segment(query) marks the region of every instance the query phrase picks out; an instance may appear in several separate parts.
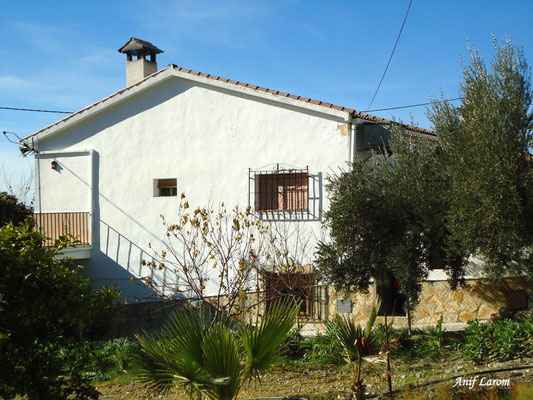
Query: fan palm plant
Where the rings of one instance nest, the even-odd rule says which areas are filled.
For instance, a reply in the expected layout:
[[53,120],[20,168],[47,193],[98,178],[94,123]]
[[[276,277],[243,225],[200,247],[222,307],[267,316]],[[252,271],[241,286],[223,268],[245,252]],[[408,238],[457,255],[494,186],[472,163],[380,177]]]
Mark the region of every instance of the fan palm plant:
[[177,384],[186,387],[191,399],[201,399],[206,397],[216,400],[230,400],[235,399],[243,383],[259,376],[271,367],[274,362],[278,360],[281,354],[281,346],[295,323],[299,305],[292,302],[278,302],[270,307],[257,325],[245,325],[238,329],[232,328],[227,322],[214,319],[205,309],[187,310],[174,314],[169,324],[165,327],[157,338],[146,334],[137,337],[142,348],[137,361],[138,377],[158,392],[164,393]]
[[382,301],[377,298],[373,303],[365,329],[360,325],[355,323],[354,320],[347,317],[336,316],[335,323],[337,326],[335,333],[338,339],[344,348],[347,361],[352,367],[354,375],[354,380],[352,389],[355,395],[356,399],[363,399],[365,386],[361,374],[362,365],[365,358],[375,353],[379,347],[379,342],[377,333],[374,329],[374,324]]

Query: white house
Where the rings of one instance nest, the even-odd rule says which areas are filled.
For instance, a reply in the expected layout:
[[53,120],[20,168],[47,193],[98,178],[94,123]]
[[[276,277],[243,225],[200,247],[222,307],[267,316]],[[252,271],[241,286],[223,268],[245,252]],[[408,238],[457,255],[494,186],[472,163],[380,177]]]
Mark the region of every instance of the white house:
[[[126,54],[126,87],[24,138],[27,147],[35,150],[36,168],[36,221],[51,238],[66,230],[79,236],[82,244],[69,252],[86,266],[86,274],[96,279],[96,284],[117,285],[128,300],[152,298],[153,293],[138,279],[152,272],[139,262],[149,254],[148,244],[159,242],[165,233],[159,215],[170,217],[176,212],[180,193],[185,192],[191,204],[203,205],[209,200],[234,205],[250,206],[259,217],[301,221],[317,231],[328,203],[323,186],[327,175],[340,167],[346,169],[354,158],[382,140],[392,122],[344,107],[170,65],[158,71],[155,55],[162,52],[150,43],[132,37],[119,51]],[[258,193],[267,192],[275,179],[276,185],[298,187],[299,194],[287,192],[282,199],[262,199]],[[435,141],[434,132],[412,126],[401,125],[406,134],[423,136]],[[495,311],[480,300],[477,310],[486,314]],[[438,283],[447,278],[437,271],[431,279]],[[329,293],[328,308],[335,312],[335,298]],[[449,322],[460,319],[457,309]],[[420,316],[421,323],[435,319]],[[354,305],[363,300],[353,299]]]

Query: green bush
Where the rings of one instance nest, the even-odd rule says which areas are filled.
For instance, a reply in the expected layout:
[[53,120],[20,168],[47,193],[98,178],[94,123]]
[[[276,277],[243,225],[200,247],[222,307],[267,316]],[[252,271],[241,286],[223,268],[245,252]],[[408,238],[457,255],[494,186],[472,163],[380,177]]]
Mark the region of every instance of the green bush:
[[433,326],[428,327],[424,334],[424,339],[417,343],[420,352],[424,355],[428,355],[434,360],[441,358],[443,356],[444,346],[444,333],[442,328],[443,319],[441,315],[440,321],[433,327]]
[[335,333],[336,327],[334,323],[330,322],[326,324],[326,331],[322,334],[311,337],[303,337],[301,334],[301,329],[293,329],[284,343],[284,353],[287,358],[293,360],[297,360],[316,365],[333,364],[340,364],[344,362],[344,350]]
[[71,359],[68,349],[73,346],[75,333],[90,325],[97,314],[111,307],[119,295],[116,290],[105,288],[98,292],[92,292],[88,279],[81,276],[72,259],[59,256],[59,248],[69,245],[68,238],[63,237],[55,243],[57,248],[46,248],[42,246],[44,236],[34,230],[30,223],[17,226],[8,224],[0,228],[0,357],[2,364],[0,371],[0,398],[11,399],[19,395],[29,399],[66,399],[75,396],[79,399],[96,399],[99,393],[81,374],[82,367],[89,357],[88,353]]
[[301,329],[295,328],[291,330],[288,336],[284,342],[283,346],[284,350],[284,354],[287,358],[292,359],[298,359],[302,358],[305,353],[305,350],[303,345],[304,339],[301,333]]
[[62,348],[62,357],[65,364],[73,368],[76,367],[83,378],[93,381],[109,380],[119,375],[128,373],[132,366],[136,353],[140,348],[138,342],[126,339],[115,339],[110,341],[98,342],[83,341],[75,343],[68,347]]
[[503,361],[509,360],[514,358],[522,353],[522,346],[524,338],[524,333],[519,322],[511,320],[503,320],[495,323],[493,331],[492,346],[493,351],[497,356],[498,360]]
[[321,334],[314,337],[305,338],[302,344],[304,349],[303,361],[318,365],[331,364],[340,364],[344,363],[344,351],[342,346],[335,336],[327,333]]
[[471,321],[465,333],[466,339],[463,348],[463,353],[465,357],[477,363],[481,363],[488,360],[505,361],[520,357],[533,356],[533,314],[529,313],[519,320],[513,320],[507,319],[485,324],[477,320]]

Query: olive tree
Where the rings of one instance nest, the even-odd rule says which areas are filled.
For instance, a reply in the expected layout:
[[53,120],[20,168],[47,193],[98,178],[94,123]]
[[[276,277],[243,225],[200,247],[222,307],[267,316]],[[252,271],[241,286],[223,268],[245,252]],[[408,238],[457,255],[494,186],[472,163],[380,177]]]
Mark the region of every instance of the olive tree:
[[500,47],[494,38],[495,56],[488,67],[475,48],[471,48],[469,64],[463,64],[463,78],[461,85],[462,104],[457,107],[446,101],[434,102],[428,114],[440,139],[442,166],[449,182],[447,224],[455,241],[470,253],[483,258],[486,274],[497,279],[509,274],[528,272],[533,277],[533,178],[532,160],[530,154],[532,143],[532,94],[530,68],[521,49],[514,46],[508,37]]
[[337,287],[348,291],[367,288],[373,278],[378,284],[392,275],[400,279],[403,291],[410,297],[412,308],[417,300],[421,282],[428,274],[428,267],[435,253],[441,255],[453,289],[462,282],[467,262],[471,256],[482,257],[486,275],[497,280],[514,273],[533,275],[533,192],[531,147],[532,143],[532,97],[529,67],[521,51],[507,39],[501,48],[494,41],[496,54],[489,70],[475,49],[471,49],[470,64],[464,66],[464,76],[461,85],[463,104],[457,108],[447,101],[435,101],[428,113],[437,134],[438,143],[401,134],[399,127],[393,125],[389,148],[382,150],[386,155],[374,155],[371,162],[361,159],[355,161],[350,171],[342,172],[330,178],[328,187],[331,205],[325,216],[325,226],[330,230],[331,240],[320,242],[317,253],[317,263],[323,272]]

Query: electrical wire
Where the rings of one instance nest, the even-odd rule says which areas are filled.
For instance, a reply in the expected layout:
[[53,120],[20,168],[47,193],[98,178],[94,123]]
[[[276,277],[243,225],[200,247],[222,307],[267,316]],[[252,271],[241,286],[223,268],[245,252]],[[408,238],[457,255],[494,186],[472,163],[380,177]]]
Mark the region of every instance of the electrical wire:
[[[391,107],[377,109],[367,110],[364,112],[375,112],[392,110],[410,108],[429,105],[433,104],[435,102],[428,102],[424,103],[420,103],[416,104],[406,105]],[[53,113],[71,114],[74,112],[60,111],[50,110],[30,109],[24,108],[4,107],[0,107],[0,109],[10,110],[38,112]],[[461,100],[465,98],[462,97],[457,97],[457,98],[438,100],[437,102]]]
[[372,105],[375,98],[380,88],[385,76],[387,72],[393,56],[401,35],[407,19],[413,0],[410,0],[406,13],[395,43],[391,53],[385,69],[375,92],[370,103],[367,108],[367,113],[368,111]]
[[13,107],[8,107],[0,106],[0,109],[8,110],[21,111],[39,112],[48,113],[70,114],[74,113],[73,112],[67,111],[65,111],[45,110],[39,109],[19,108]]
[[[421,103],[409,105],[400,106],[377,109],[369,110],[365,111],[367,112],[372,112],[385,111],[392,110],[409,108],[423,106],[430,105],[434,103],[436,103],[434,102],[427,102],[425,103]],[[440,103],[446,101],[453,101],[465,99],[463,97],[459,97],[457,98],[440,100],[436,101],[438,103]]]

